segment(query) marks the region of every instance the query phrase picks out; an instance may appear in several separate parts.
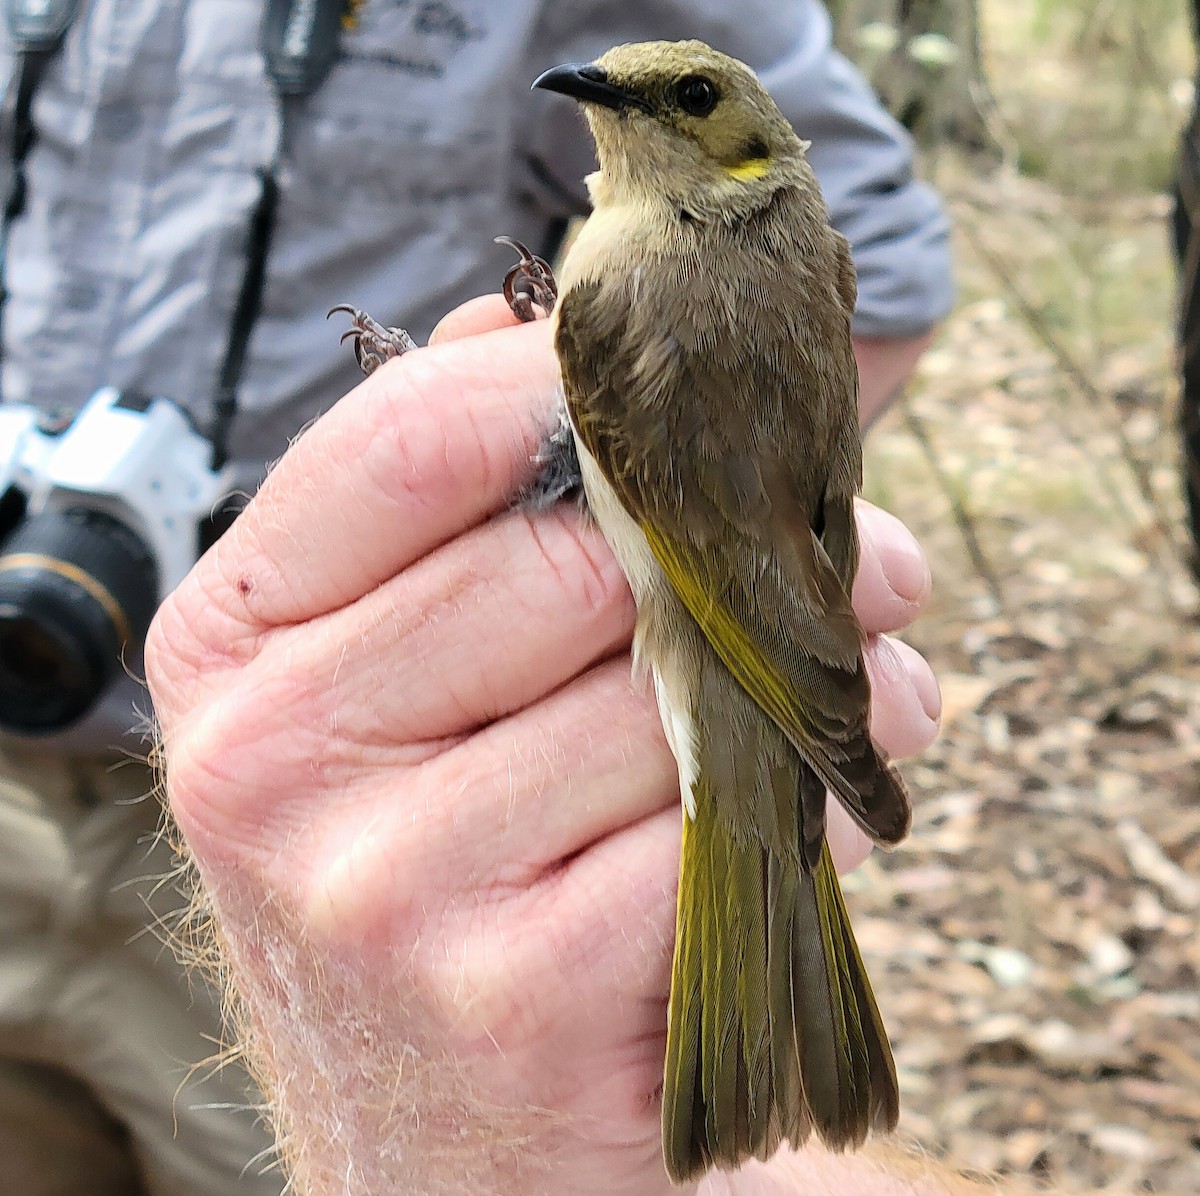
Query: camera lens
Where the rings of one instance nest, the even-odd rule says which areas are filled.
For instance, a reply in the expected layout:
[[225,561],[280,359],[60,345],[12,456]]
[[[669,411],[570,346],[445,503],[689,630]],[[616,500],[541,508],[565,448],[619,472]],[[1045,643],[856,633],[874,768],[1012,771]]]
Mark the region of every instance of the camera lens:
[[157,603],[157,574],[153,556],[141,539],[125,525],[106,513],[83,508],[42,512],[20,525],[5,543],[0,558],[0,725],[22,732],[45,733],[63,729],[84,716],[121,668],[122,654],[141,646]]

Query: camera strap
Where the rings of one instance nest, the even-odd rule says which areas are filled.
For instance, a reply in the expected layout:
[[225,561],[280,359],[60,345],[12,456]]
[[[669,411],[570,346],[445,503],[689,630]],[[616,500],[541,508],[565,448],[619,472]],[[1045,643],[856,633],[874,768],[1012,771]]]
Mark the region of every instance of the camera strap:
[[[35,142],[35,127],[32,120],[32,102],[46,65],[57,51],[76,12],[78,0],[4,0],[5,19],[13,46],[18,52],[17,68],[4,104],[6,120],[10,130],[10,182],[0,218],[0,320],[8,294],[6,285],[8,245],[11,226],[24,209],[26,194],[25,162]],[[0,357],[3,352],[3,339],[0,335]]]
[[342,18],[346,11],[346,0],[268,0],[261,29],[260,48],[280,105],[280,132],[273,161],[260,172],[261,190],[248,229],[242,282],[231,320],[226,353],[219,376],[214,403],[214,420],[208,435],[213,445],[212,469],[221,469],[227,461],[229,432],[237,411],[237,392],[252,332],[261,308],[268,258],[278,210],[280,168],[289,148],[298,106],[321,85],[337,58]]
[[15,47],[23,54],[38,52],[50,55],[56,51],[76,14],[79,0],[5,0],[5,15],[10,37]]
[[262,27],[261,48],[268,72],[277,92],[282,96],[305,96],[317,90],[337,58],[341,24],[348,10],[347,0],[269,0]]
[[[349,0],[267,0],[260,32],[260,49],[280,107],[280,131],[273,160],[260,171],[260,192],[250,217],[244,249],[244,266],[213,402],[213,419],[208,432],[213,448],[213,468],[218,471],[228,460],[228,436],[237,411],[237,393],[252,332],[261,308],[268,259],[278,210],[281,165],[287,153],[299,105],[321,85],[338,56],[341,25]],[[0,218],[0,321],[6,296],[7,250],[11,226],[24,210],[27,186],[24,166],[36,139],[31,106],[46,66],[58,50],[77,12],[79,0],[3,0],[9,36],[19,60],[4,108],[10,139],[11,180]]]

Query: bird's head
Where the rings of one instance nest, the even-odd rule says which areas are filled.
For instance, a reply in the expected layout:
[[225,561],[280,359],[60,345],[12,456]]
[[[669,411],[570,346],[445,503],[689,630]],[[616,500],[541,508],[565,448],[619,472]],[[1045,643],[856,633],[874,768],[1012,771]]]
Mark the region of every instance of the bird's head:
[[636,43],[614,47],[593,63],[558,66],[542,74],[532,86],[565,94],[580,101],[596,142],[604,190],[611,198],[628,201],[666,200],[702,219],[720,214],[733,216],[762,207],[780,186],[792,180],[805,147],[754,74],[746,65],[697,41]]

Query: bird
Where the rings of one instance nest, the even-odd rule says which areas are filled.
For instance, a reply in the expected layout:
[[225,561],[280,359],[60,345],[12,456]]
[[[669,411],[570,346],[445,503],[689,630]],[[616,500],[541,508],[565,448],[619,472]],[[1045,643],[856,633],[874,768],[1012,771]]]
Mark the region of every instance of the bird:
[[901,777],[871,742],[864,634],[849,599],[860,553],[853,510],[863,471],[851,324],[857,288],[847,241],[834,229],[800,139],[749,67],[699,41],[621,44],[592,62],[554,66],[533,85],[577,100],[594,139],[599,169],[586,180],[593,208],[560,267],[552,333],[588,507],[628,579],[636,603],[635,670],[649,675],[680,780],[683,829],[662,1103],[663,1162],[676,1184],[805,1142],[813,1131],[832,1150],[850,1149],[897,1124],[897,1075],[883,1021],[850,925],[825,833],[827,790],[876,844],[894,846],[911,827],[910,801]]

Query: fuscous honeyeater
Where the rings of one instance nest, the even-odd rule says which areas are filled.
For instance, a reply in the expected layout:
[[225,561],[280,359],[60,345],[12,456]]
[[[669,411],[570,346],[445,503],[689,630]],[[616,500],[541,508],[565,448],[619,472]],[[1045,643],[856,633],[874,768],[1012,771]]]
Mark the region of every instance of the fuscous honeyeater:
[[637,603],[635,658],[649,670],[681,779],[684,827],[663,1101],[663,1144],[667,1170],[676,1182],[805,1140],[812,1130],[834,1149],[858,1145],[870,1129],[892,1129],[899,1114],[896,1075],[884,1027],[850,926],[825,837],[827,787],[875,842],[894,845],[910,828],[910,807],[903,784],[870,742],[863,633],[849,602],[859,554],[852,501],[862,481],[856,367],[849,328],[857,290],[847,242],[833,229],[802,143],[748,67],[696,41],[619,46],[591,64],[556,66],[534,84],[579,100],[596,143],[600,169],[588,179],[593,208],[561,270],[555,342],[589,507],[627,575]]

